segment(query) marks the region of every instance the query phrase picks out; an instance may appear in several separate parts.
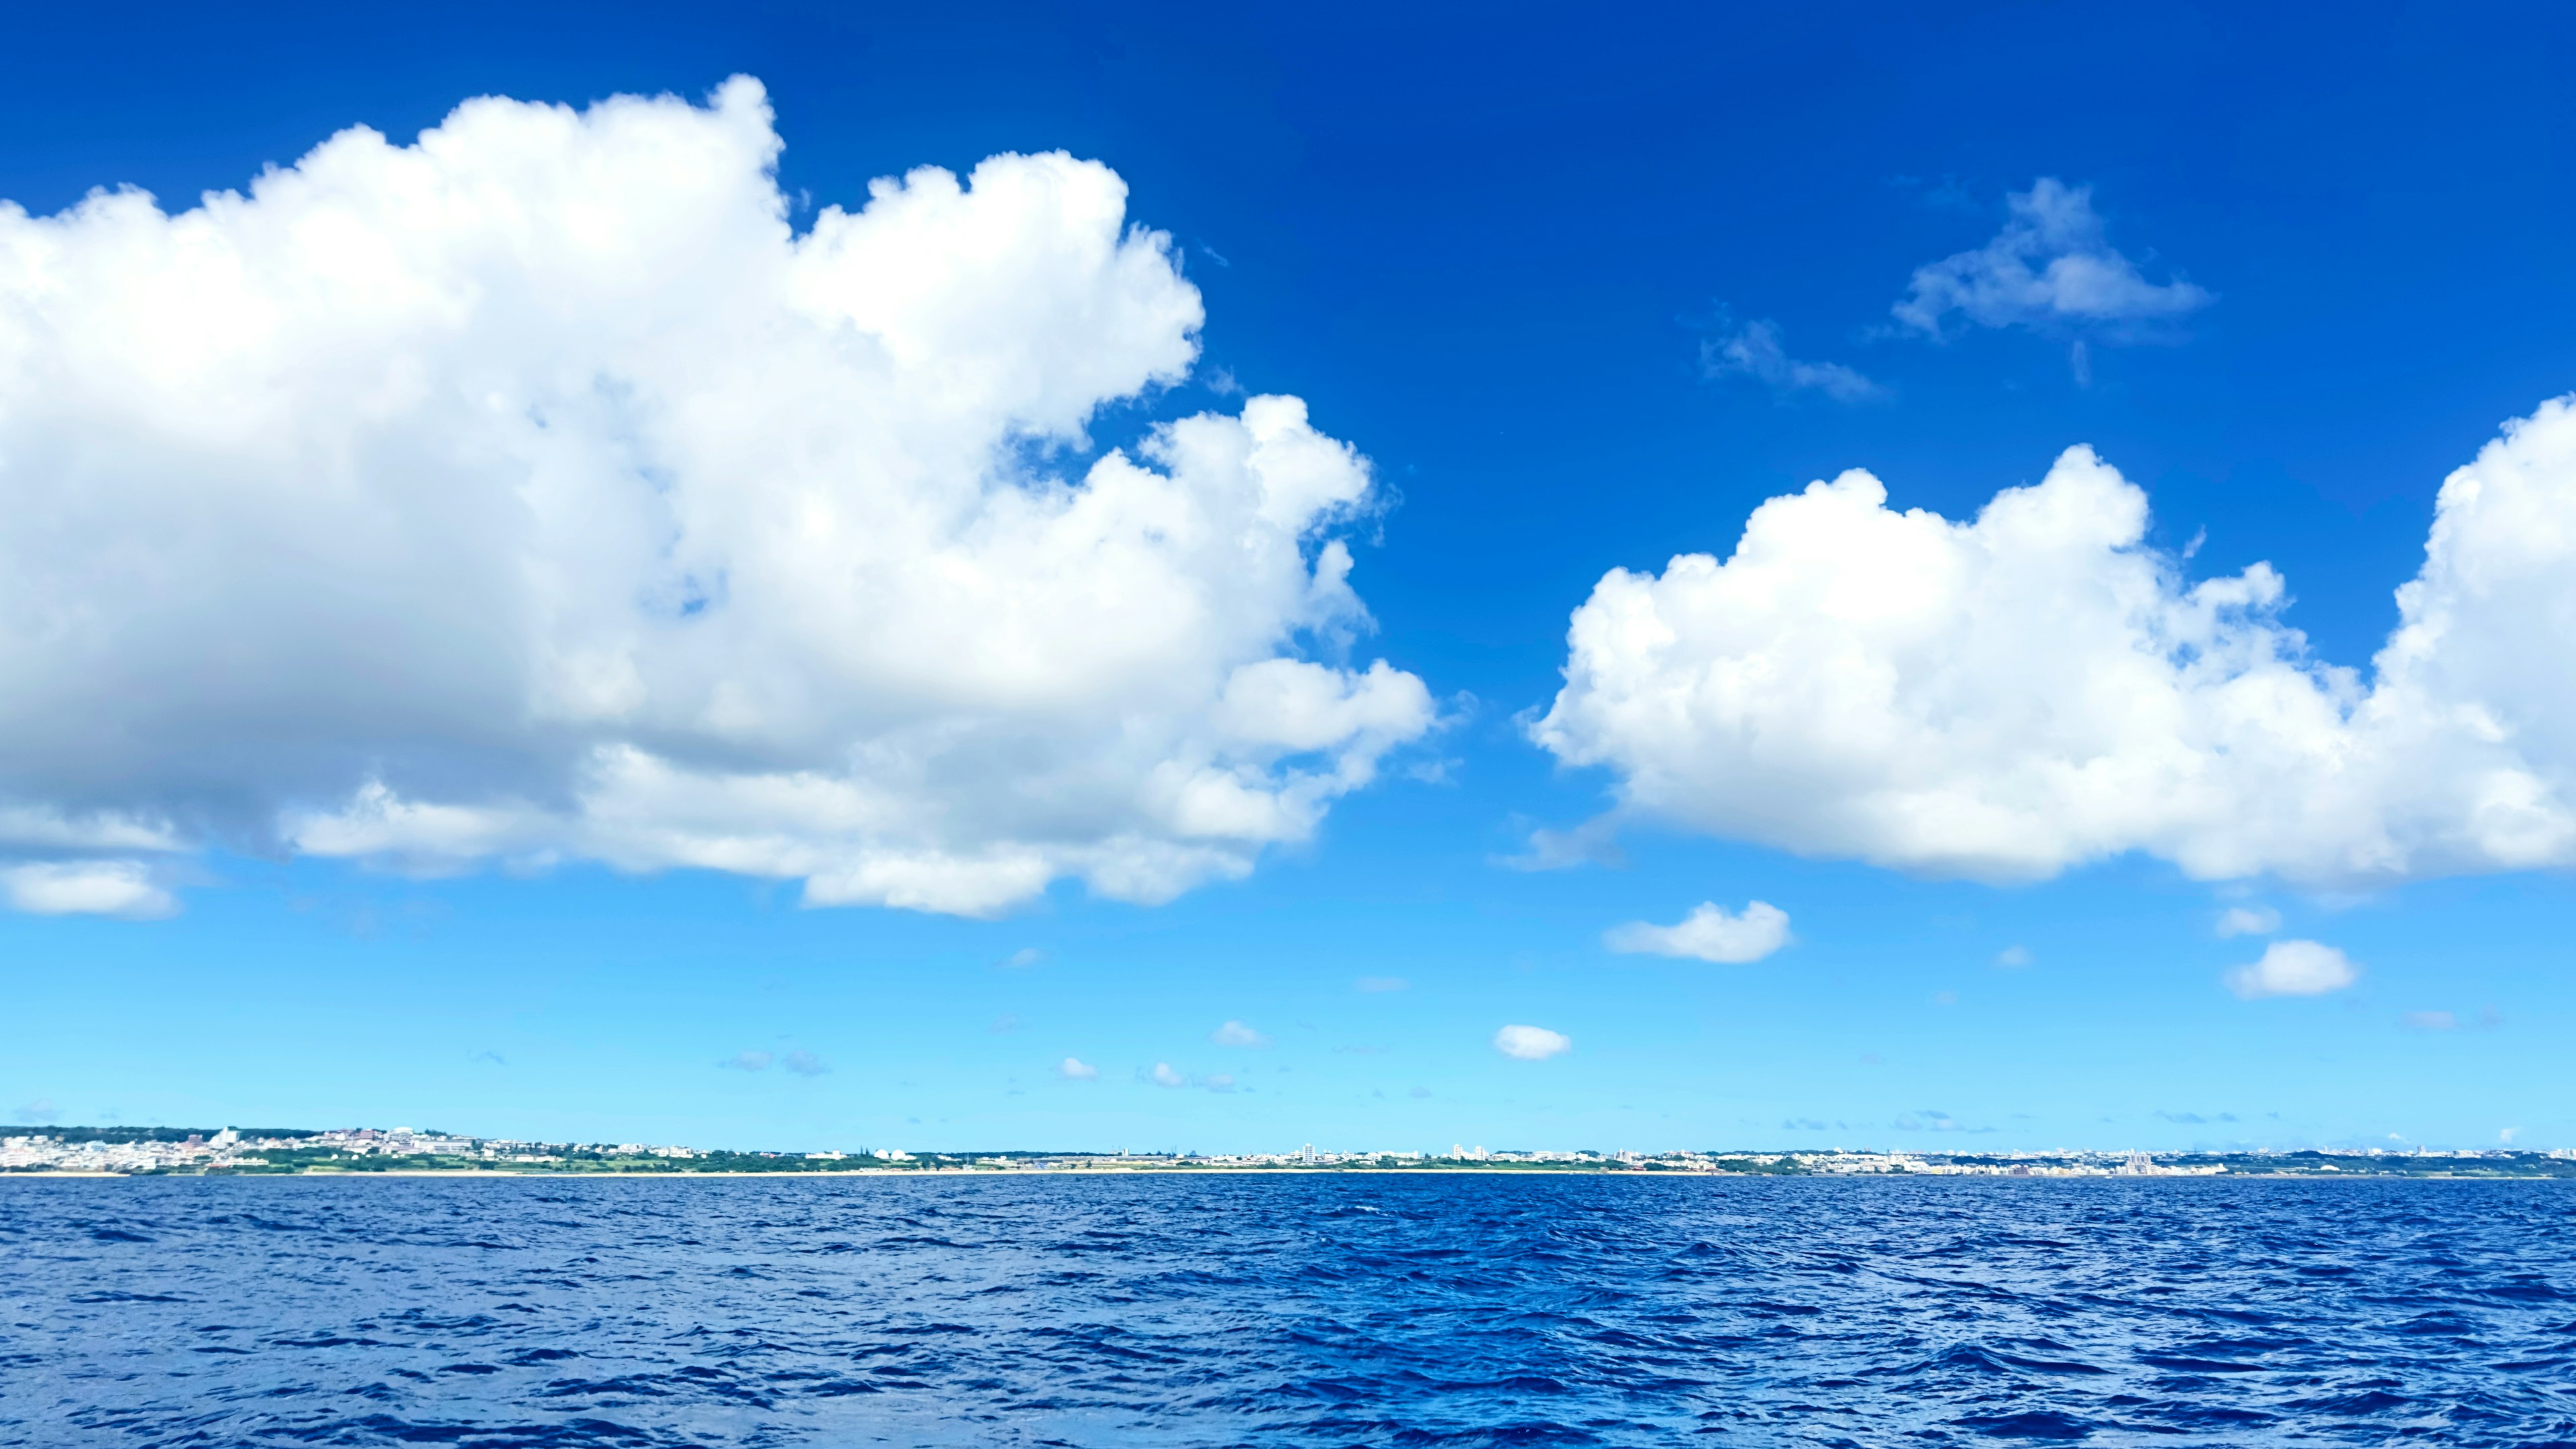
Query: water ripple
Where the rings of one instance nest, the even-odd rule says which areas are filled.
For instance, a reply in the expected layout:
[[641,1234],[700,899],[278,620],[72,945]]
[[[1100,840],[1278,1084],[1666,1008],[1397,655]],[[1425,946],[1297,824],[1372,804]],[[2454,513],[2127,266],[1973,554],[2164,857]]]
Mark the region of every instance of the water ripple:
[[1644,1445],[1705,1433],[1741,1445],[2576,1443],[2576,1185],[2556,1183],[2041,1182],[1285,1176],[820,1180],[0,1180],[0,1446],[451,1445],[463,1449],[651,1449],[688,1445]]

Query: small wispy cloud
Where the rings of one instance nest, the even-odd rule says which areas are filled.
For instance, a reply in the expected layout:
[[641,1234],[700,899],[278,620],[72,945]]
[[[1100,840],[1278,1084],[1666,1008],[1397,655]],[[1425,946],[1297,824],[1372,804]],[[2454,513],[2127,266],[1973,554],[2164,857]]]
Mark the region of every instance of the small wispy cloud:
[[1430,1088],[1418,1085],[1411,1088],[1408,1095],[1412,1098],[1418,1100],[1431,1098],[1433,1094]]
[[1042,963],[1046,958],[1046,953],[1037,947],[1024,947],[999,960],[996,964],[1008,968],[1029,968]]
[[780,1063],[786,1071],[800,1076],[815,1077],[828,1073],[831,1069],[829,1063],[811,1051],[799,1049],[789,1051],[780,1059]]
[[2453,1031],[2460,1025],[2453,1012],[2445,1010],[2408,1011],[2401,1018],[2401,1025],[2410,1030],[2429,1031]]
[[2186,280],[2149,281],[2135,262],[2109,244],[2104,219],[2093,209],[2091,188],[2042,177],[2026,192],[2009,195],[2005,228],[1984,245],[1920,267],[1913,274],[1907,294],[1890,309],[1900,326],[1936,339],[1944,337],[1954,317],[1974,328],[2017,328],[2057,335],[2080,330],[2114,341],[2142,338],[2157,324],[2169,324],[2218,300],[2215,294]]
[[1143,1079],[1159,1087],[1170,1089],[1197,1088],[1221,1093],[1234,1091],[1237,1084],[1234,1075],[1226,1073],[1195,1075],[1184,1073],[1167,1062],[1156,1062],[1150,1070],[1140,1073]]
[[775,1058],[770,1052],[757,1050],[745,1050],[716,1064],[721,1068],[754,1072],[765,1071],[773,1065]]
[[[1847,404],[1886,397],[1886,388],[1841,363],[1805,361],[1788,355],[1777,322],[1758,318],[1702,340],[1700,360],[1703,376],[1712,380],[1742,378],[1759,382],[1781,397],[1810,390]],[[1721,312],[1721,327],[1732,321]]]
[[1367,994],[1378,994],[1406,991],[1410,984],[1406,978],[1394,976],[1362,976],[1355,982],[1355,990]]
[[1494,857],[1492,863],[1506,869],[1529,872],[1541,872],[1570,869],[1586,865],[1623,866],[1626,859],[1615,843],[1618,822],[1614,814],[1604,814],[1565,831],[1534,827],[1528,831],[1525,850],[1519,854]]
[[50,1125],[57,1122],[62,1115],[61,1109],[49,1098],[41,1098],[19,1106],[15,1111],[15,1121],[31,1125]]
[[992,1034],[1008,1034],[1020,1031],[1024,1024],[1019,1014],[1006,1012],[996,1017],[988,1026],[988,1032]]
[[2215,924],[2215,933],[2223,939],[2251,935],[2269,935],[2279,930],[2282,921],[2278,911],[2268,907],[2252,907],[2236,906],[2223,911]]
[[1095,1081],[1099,1074],[1097,1068],[1074,1057],[1068,1055],[1058,1063],[1055,1070],[1057,1077],[1072,1081]]
[[1640,920],[1607,930],[1602,940],[1608,949],[1625,954],[1652,954],[1727,964],[1742,964],[1761,960],[1791,942],[1789,914],[1761,900],[1751,901],[1740,914],[1730,913],[1712,902],[1703,902],[1688,917],[1672,926],[1657,926]]
[[507,1067],[508,1063],[505,1058],[495,1051],[485,1050],[473,1053],[469,1060]]
[[1222,1046],[1253,1048],[1268,1047],[1272,1039],[1242,1021],[1229,1019],[1211,1033],[1211,1041]]
[[2031,952],[2024,946],[2018,944],[2007,947],[1997,954],[1993,961],[1996,966],[2007,969],[2023,969],[2031,965],[2034,958]]

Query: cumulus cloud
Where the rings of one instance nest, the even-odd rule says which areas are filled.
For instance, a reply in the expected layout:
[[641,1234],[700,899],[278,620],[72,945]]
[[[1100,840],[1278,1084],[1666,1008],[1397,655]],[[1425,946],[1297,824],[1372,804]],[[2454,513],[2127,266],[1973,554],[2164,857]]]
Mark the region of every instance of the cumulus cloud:
[[1220,1025],[1211,1035],[1211,1040],[1219,1045],[1256,1048],[1270,1045],[1271,1038],[1241,1021],[1230,1019]]
[[831,1069],[827,1061],[810,1051],[800,1049],[788,1051],[779,1061],[786,1071],[801,1076],[814,1077],[828,1073]]
[[0,868],[0,892],[16,910],[38,914],[94,914],[136,919],[158,919],[177,912],[179,904],[171,893],[154,882],[152,868],[143,862],[127,860],[91,860],[87,861],[35,862]]
[[1073,1081],[1092,1081],[1098,1078],[1098,1068],[1067,1055],[1055,1068],[1056,1074],[1063,1079]]
[[2230,990],[2244,1000],[2286,996],[2317,996],[2348,988],[2358,980],[2358,969],[2341,950],[2313,941],[2287,940],[2271,943],[2258,961],[2229,971],[2224,979]]
[[2576,667],[2561,640],[2576,637],[2576,406],[2561,398],[2513,424],[2442,484],[2422,572],[2397,591],[2400,621],[2368,676],[2312,658],[2302,635],[2282,622],[2286,583],[2268,564],[2193,582],[2180,559],[2147,546],[2147,497],[2086,448],[2068,449],[2038,484],[2003,490],[1969,522],[1891,508],[1880,480],[1856,470],[1754,509],[1731,557],[1681,555],[1659,575],[1613,569],[1573,615],[1565,685],[1531,733],[1566,763],[1610,767],[1623,810],[1800,853],[1992,881],[2032,880],[2127,851],[2147,852],[2202,880],[2276,875],[2313,888],[2355,888],[2442,874],[2576,863]]
[[2280,929],[2281,919],[2278,911],[2268,907],[2231,907],[2221,913],[2214,930],[2221,939],[2247,935],[2269,935]]
[[1800,361],[1787,355],[1777,322],[1757,319],[1702,341],[1701,360],[1703,375],[1711,379],[1750,378],[1780,395],[1813,390],[1840,402],[1856,402],[1884,396],[1884,388],[1850,367],[1837,363]]
[[2087,328],[2114,339],[2185,316],[2217,300],[2214,294],[2185,280],[2150,282],[2135,263],[2109,244],[2104,221],[2092,207],[2090,186],[2069,187],[2055,178],[2040,178],[2029,191],[2008,196],[2006,226],[1985,245],[1917,268],[1907,294],[1891,308],[1901,326],[1938,338],[1955,316],[1969,326],[1992,328],[2020,327],[2050,333]]
[[1569,1050],[1572,1044],[1570,1037],[1548,1029],[1527,1025],[1506,1025],[1499,1029],[1491,1040],[1494,1049],[1506,1056],[1521,1060],[1533,1061],[1544,1060]]
[[1189,1085],[1189,1078],[1166,1062],[1158,1062],[1150,1069],[1149,1078],[1155,1085],[1167,1088],[1179,1088]]
[[[1096,452],[1087,428],[1188,374],[1204,312],[1165,235],[1132,224],[1116,174],[1061,154],[993,156],[964,179],[934,168],[875,182],[857,210],[827,205],[798,236],[772,170],[782,144],[760,85],[737,77],[705,103],[619,97],[584,110],[476,99],[405,147],[361,127],[178,215],[138,191],[100,192],[55,217],[0,212],[0,684],[0,858],[71,866],[216,845],[362,858],[422,872],[583,857],[628,870],[697,867],[803,881],[806,902],[994,914],[1068,877],[1118,900],[1150,901],[1249,870],[1267,845],[1301,840],[1437,714],[1419,679],[1385,665],[1340,662],[1368,624],[1337,529],[1376,507],[1368,464],[1283,395],[1152,425],[1132,447]],[[30,876],[12,900],[73,900]]]
[[1732,914],[1712,902],[1704,902],[1682,921],[1672,926],[1658,926],[1642,921],[1620,925],[1604,933],[1604,945],[1613,952],[1688,958],[1717,963],[1738,964],[1759,961],[1790,942],[1788,913],[1759,900],[1750,902],[1740,914]]

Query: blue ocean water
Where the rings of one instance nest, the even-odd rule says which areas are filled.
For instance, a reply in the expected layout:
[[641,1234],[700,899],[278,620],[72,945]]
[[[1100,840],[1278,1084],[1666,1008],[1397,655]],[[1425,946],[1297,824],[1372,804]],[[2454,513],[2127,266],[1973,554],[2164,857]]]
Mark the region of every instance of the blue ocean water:
[[1816,1444],[2538,1444],[2576,1442],[2576,1190],[2560,1183],[1693,1179],[1503,1176],[1149,1176],[908,1179],[0,1179],[0,1444],[41,1446],[436,1445],[468,1446],[1113,1445],[1443,1445]]

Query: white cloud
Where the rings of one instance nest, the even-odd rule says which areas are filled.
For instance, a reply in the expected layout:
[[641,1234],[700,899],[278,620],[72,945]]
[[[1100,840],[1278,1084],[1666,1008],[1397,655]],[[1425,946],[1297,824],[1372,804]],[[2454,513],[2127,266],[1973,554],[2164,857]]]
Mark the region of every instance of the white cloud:
[[1149,1079],[1156,1085],[1168,1088],[1179,1088],[1189,1085],[1189,1079],[1167,1063],[1157,1062],[1150,1071]]
[[55,217],[0,213],[0,695],[0,819],[133,836],[82,850],[282,846],[427,871],[586,856],[629,871],[689,866],[804,881],[805,899],[989,915],[1072,876],[1104,896],[1148,902],[1249,870],[1267,845],[1309,839],[1333,799],[1372,781],[1386,753],[1434,727],[1435,707],[1414,675],[1335,662],[1367,623],[1336,528],[1375,507],[1368,464],[1279,395],[1153,427],[1138,445],[1084,461],[1094,418],[1186,375],[1203,311],[1165,236],[1131,224],[1116,174],[1060,154],[992,157],[963,180],[933,168],[875,183],[859,211],[828,207],[797,237],[771,170],[781,146],[759,85],[737,78],[704,105],[621,97],[584,110],[477,99],[406,148],[362,128],[175,217],[138,192],[100,193]]
[[2269,935],[2280,929],[2281,919],[2278,911],[2269,907],[2230,907],[2221,914],[2214,930],[2221,939],[2247,935]]
[[1985,245],[1917,268],[1907,295],[1891,309],[1902,325],[1938,338],[1954,313],[1971,325],[1990,328],[2020,327],[2051,332],[2077,328],[2106,329],[2110,337],[2186,315],[2216,301],[2215,294],[2186,281],[2149,282],[2133,261],[2108,244],[2104,222],[2091,206],[2091,187],[2070,187],[2053,178],[2040,178],[2028,192],[2009,195],[2006,227]]
[[1078,1081],[1090,1081],[1098,1079],[1098,1068],[1069,1056],[1061,1061],[1055,1069],[1057,1075],[1065,1080]]
[[1672,926],[1656,926],[1642,921],[1620,925],[1604,933],[1604,945],[1614,952],[1691,958],[1710,962],[1736,964],[1759,961],[1790,942],[1788,914],[1758,899],[1748,904],[1741,914],[1731,914],[1712,902],[1701,903],[1687,918]]
[[1398,992],[1408,990],[1410,983],[1406,978],[1390,976],[1364,976],[1357,979],[1355,989],[1362,993],[1375,994]]
[[1044,961],[1045,953],[1038,948],[1028,947],[1019,949],[1001,961],[1000,965],[1013,968],[1024,968],[1036,966]]
[[831,1069],[827,1061],[811,1051],[799,1049],[787,1052],[781,1059],[781,1065],[790,1073],[810,1077],[827,1074]]
[[2008,947],[1998,953],[1994,960],[1997,966],[2009,969],[2021,969],[2030,966],[2034,959],[2033,954],[2024,946],[2016,944]]
[[746,1050],[717,1064],[722,1068],[755,1072],[767,1070],[773,1063],[775,1059],[771,1053],[758,1050]]
[[1743,377],[1757,380],[1779,394],[1813,390],[1842,402],[1856,402],[1884,396],[1881,385],[1843,364],[1799,361],[1786,354],[1777,322],[1756,319],[1717,337],[1702,340],[1701,357],[1703,374],[1712,379]]
[[1529,831],[1527,850],[1518,855],[1493,857],[1493,863],[1508,869],[1535,872],[1569,869],[1585,865],[1623,866],[1626,862],[1616,843],[1616,821],[1597,817],[1564,832],[1535,827]]
[[1535,1061],[1547,1059],[1570,1049],[1572,1043],[1570,1037],[1548,1029],[1527,1025],[1506,1025],[1499,1029],[1491,1040],[1494,1049],[1506,1056],[1521,1060]]
[[94,860],[90,861],[36,862],[0,868],[0,891],[15,910],[38,914],[95,914],[137,919],[158,919],[177,913],[177,899],[154,882],[150,866],[136,861]]
[[2413,1030],[2442,1031],[2456,1030],[2458,1023],[2453,1012],[2439,1010],[2407,1012],[2401,1019],[2401,1024]]
[[1970,522],[1888,508],[1882,483],[1858,470],[1757,507],[1730,559],[1681,555],[1660,576],[1613,569],[1573,616],[1565,686],[1531,733],[1565,762],[1613,769],[1622,810],[1807,854],[1994,881],[2039,879],[2084,862],[2140,850],[2211,881],[2274,874],[2308,886],[2350,888],[2442,874],[2576,863],[2576,628],[2535,628],[2533,620],[2576,620],[2576,407],[2560,398],[2514,424],[2442,485],[2422,573],[2397,592],[2401,621],[2368,677],[2310,658],[2303,636],[2281,622],[2285,581],[2267,565],[2192,583],[2180,559],[2146,546],[2147,498],[2086,448],[2069,449],[2039,484],[2003,490]]
[[1211,1040],[1219,1045],[1256,1048],[1270,1045],[1270,1038],[1241,1021],[1230,1019],[1219,1026],[1211,1035]]
[[2348,988],[2358,980],[2358,970],[2341,950],[2311,940],[2284,940],[2271,943],[2258,961],[2232,970],[2225,976],[2227,986],[2239,997],[2247,1000],[2284,996],[2317,996]]

